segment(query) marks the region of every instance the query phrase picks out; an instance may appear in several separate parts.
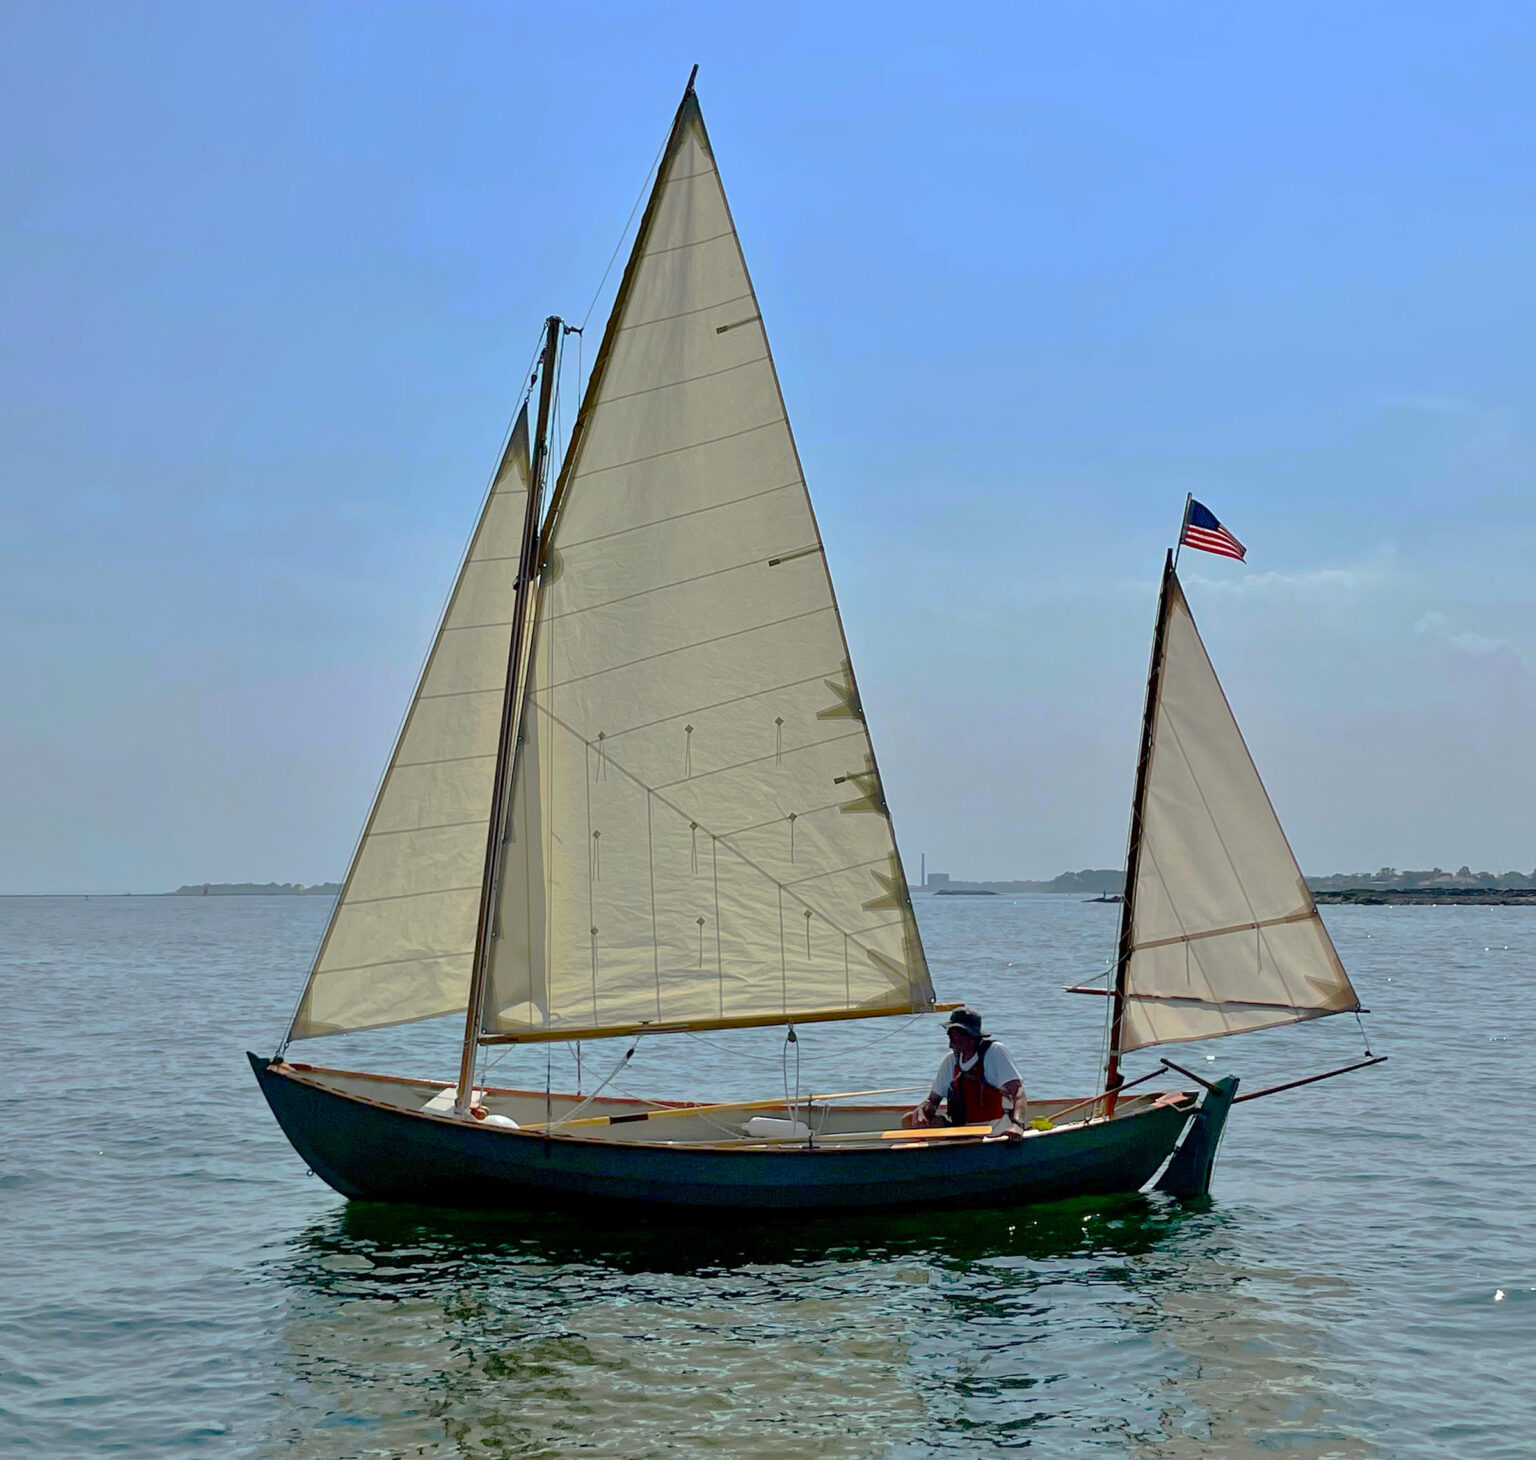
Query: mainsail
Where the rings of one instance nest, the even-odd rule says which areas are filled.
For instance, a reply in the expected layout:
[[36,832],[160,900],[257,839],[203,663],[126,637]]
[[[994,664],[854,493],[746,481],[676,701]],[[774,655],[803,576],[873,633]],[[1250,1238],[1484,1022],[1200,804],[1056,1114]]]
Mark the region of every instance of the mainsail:
[[470,980],[520,550],[529,498],[529,438],[526,405],[514,427],[288,1036],[302,1038],[404,1023],[464,1010]]
[[1360,1007],[1236,725],[1170,561],[1165,570],[1157,646],[1148,687],[1150,695],[1122,931],[1117,1052],[1155,1044],[1198,1040],[1356,1010]]
[[572,1037],[659,1027],[723,1027],[928,1009],[934,998],[828,572],[754,293],[692,90],[678,112],[550,510],[483,1021],[487,1039]]

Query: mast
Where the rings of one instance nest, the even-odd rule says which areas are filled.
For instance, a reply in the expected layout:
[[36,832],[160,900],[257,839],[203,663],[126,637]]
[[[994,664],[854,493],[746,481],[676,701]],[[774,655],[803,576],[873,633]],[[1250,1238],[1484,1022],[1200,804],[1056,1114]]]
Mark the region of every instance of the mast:
[[1147,784],[1162,672],[1170,586],[1174,579],[1173,552],[1169,549],[1162,578],[1146,694],[1130,826],[1110,1029],[1109,1050],[1105,1074],[1106,1118],[1113,1118],[1116,1091],[1123,1082],[1120,1066],[1127,981],[1133,950],[1135,891],[1138,878]]
[[458,1113],[468,1112],[472,1097],[495,916],[510,777],[522,691],[521,672],[529,601],[536,578],[544,484],[547,473],[549,428],[563,322],[558,316],[549,316],[540,363],[540,390],[527,505],[510,633],[506,685],[503,700],[484,867],[456,1103]]

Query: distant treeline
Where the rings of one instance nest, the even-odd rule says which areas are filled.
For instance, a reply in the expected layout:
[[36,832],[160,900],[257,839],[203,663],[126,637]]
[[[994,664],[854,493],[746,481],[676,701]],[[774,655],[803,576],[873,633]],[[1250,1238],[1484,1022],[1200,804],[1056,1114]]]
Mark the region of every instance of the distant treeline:
[[[1536,888],[1536,872],[1473,872],[1465,865],[1453,873],[1437,867],[1425,870],[1401,870],[1385,867],[1373,872],[1345,873],[1306,877],[1307,884],[1314,892],[1381,891],[1452,894],[1480,891],[1512,891]],[[1064,873],[1050,880],[974,881],[930,876],[928,892],[946,888],[958,891],[983,890],[1004,893],[1072,893],[1094,895],[1124,892],[1124,872],[1111,869],[1086,869]]]
[[1082,893],[1090,894],[1117,893],[1123,889],[1124,872],[1110,869],[1086,869],[1078,872],[1066,872],[1050,880],[974,881],[944,877],[942,881],[931,875],[927,891],[934,892],[946,888],[956,891],[989,891],[999,893]]
[[256,895],[261,896],[284,895],[314,895],[337,896],[341,889],[341,884],[333,882],[311,885],[275,882],[266,884],[245,883],[201,884],[183,885],[168,895],[185,896],[208,895]]
[[1308,885],[1315,891],[1340,891],[1356,889],[1387,891],[1447,890],[1462,889],[1507,890],[1536,888],[1536,870],[1529,873],[1514,871],[1496,873],[1485,871],[1473,872],[1465,865],[1452,874],[1438,867],[1417,871],[1383,867],[1377,871],[1306,878]]
[[[1451,873],[1442,869],[1406,870],[1384,867],[1374,872],[1343,873],[1305,878],[1312,891],[1333,893],[1357,890],[1404,892],[1510,891],[1536,888],[1536,872],[1473,872],[1466,865]],[[1124,872],[1112,869],[1085,869],[1065,872],[1050,880],[975,881],[931,875],[927,892],[944,887],[957,891],[976,890],[1000,893],[1062,893],[1094,896],[1124,892]],[[208,895],[316,895],[336,897],[341,891],[341,883],[327,882],[311,885],[288,883],[249,883],[187,884],[168,895],[185,896]]]

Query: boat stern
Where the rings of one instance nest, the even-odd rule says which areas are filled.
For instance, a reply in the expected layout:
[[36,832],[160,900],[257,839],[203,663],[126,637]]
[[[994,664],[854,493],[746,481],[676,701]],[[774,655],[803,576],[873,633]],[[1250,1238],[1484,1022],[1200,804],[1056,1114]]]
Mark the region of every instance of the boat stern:
[[1199,1200],[1208,1196],[1215,1160],[1228,1115],[1239,1084],[1237,1076],[1225,1076],[1208,1086],[1202,1100],[1172,1157],[1153,1188],[1180,1200]]

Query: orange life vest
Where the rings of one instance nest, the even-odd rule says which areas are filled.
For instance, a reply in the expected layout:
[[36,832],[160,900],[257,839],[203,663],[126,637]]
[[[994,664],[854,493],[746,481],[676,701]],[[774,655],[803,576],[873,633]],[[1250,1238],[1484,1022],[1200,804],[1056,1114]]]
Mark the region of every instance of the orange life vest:
[[987,1083],[984,1071],[986,1054],[992,1040],[978,1041],[975,1064],[967,1071],[961,1071],[958,1054],[948,1094],[948,1115],[951,1124],[955,1126],[994,1121],[1003,1115],[1002,1091]]

